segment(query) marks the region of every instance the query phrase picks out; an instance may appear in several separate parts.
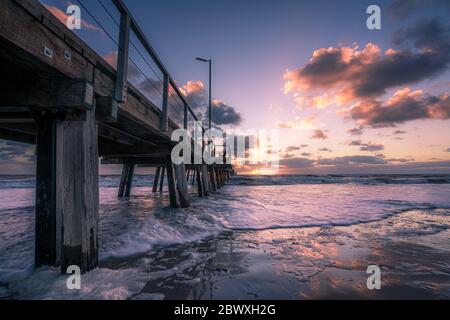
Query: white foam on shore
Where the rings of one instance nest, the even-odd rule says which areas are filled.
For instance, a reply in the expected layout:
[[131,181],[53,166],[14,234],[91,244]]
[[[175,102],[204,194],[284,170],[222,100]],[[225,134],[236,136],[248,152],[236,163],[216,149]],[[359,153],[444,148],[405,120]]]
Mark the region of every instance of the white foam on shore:
[[81,290],[72,290],[68,289],[67,284],[68,275],[61,275],[58,268],[40,268],[33,275],[24,280],[18,281],[12,281],[9,285],[9,290],[14,293],[13,297],[16,299],[22,299],[45,300],[49,299],[76,300],[80,299],[93,300],[119,300],[128,299],[141,290],[145,284],[147,280],[146,274],[137,269],[128,269],[114,270],[103,268],[99,268],[82,275],[81,280]]

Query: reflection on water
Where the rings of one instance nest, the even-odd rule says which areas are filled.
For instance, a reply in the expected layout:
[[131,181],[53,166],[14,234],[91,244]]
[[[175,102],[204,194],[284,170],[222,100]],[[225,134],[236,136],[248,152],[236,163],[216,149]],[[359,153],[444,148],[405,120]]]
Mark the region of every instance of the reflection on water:
[[[116,199],[117,188],[106,187],[113,181],[108,177],[102,182],[99,230],[101,268],[90,273],[83,292],[67,292],[64,285],[65,281],[55,269],[40,270],[27,279],[33,269],[34,227],[33,189],[23,187],[30,181],[14,179],[14,188],[0,188],[0,219],[0,296],[5,296],[6,285],[19,298],[119,298],[153,299],[168,298],[197,299],[288,299],[311,298],[405,298],[418,297],[449,298],[450,250],[449,230],[450,226],[450,184],[362,184],[348,183],[336,184],[227,186],[217,194],[201,199],[193,197],[191,207],[187,209],[168,209],[167,195],[152,194],[151,188],[137,184],[130,199]],[[365,269],[371,264],[380,265],[383,276],[381,291],[367,291]]]
[[[385,220],[356,226],[269,230],[246,232],[231,232],[193,244],[162,249],[143,260],[148,272],[153,275],[156,269],[165,270],[147,284],[143,290],[136,298],[145,298],[146,294],[160,294],[169,299],[360,299],[413,299],[422,298],[445,299],[450,297],[450,229],[450,212],[439,210],[429,211],[410,211]],[[382,271],[382,289],[371,291],[366,286],[367,277],[366,270],[369,265],[379,265]],[[441,231],[421,232],[436,224],[441,225]]]

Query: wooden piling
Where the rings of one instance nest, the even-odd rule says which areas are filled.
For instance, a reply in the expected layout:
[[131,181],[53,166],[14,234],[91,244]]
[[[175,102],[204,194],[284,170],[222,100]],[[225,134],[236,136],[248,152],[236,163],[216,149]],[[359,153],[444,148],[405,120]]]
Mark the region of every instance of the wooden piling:
[[204,195],[204,190],[202,181],[200,168],[201,167],[197,166],[196,173],[196,178],[198,189],[198,193],[199,197],[203,197],[205,194]]
[[56,191],[57,160],[56,157],[56,139],[57,123],[56,116],[52,113],[47,113],[36,118],[37,132],[37,140],[36,153],[37,157],[36,164],[36,201],[35,234],[35,266],[38,267],[45,265],[54,265],[58,258],[57,252],[60,251],[60,243],[57,243],[56,237],[60,230],[57,231]]
[[207,165],[203,164],[201,164],[199,169],[201,173],[202,182],[203,192],[204,195],[207,196],[209,195],[209,191],[210,191],[208,174]]
[[165,167],[162,167],[161,170],[160,184],[159,188],[159,192],[162,193],[163,191],[164,182],[165,174]]
[[217,186],[216,179],[214,172],[214,168],[213,167],[209,167],[208,171],[209,171],[210,182],[211,182],[210,184],[213,191],[215,191],[217,190]]
[[190,203],[189,204],[188,188],[186,178],[186,173],[185,166],[184,164],[180,164],[178,165],[174,165],[176,179],[179,204],[181,208],[185,208],[189,207]]
[[177,191],[177,188],[174,170],[174,166],[172,162],[171,161],[170,156],[165,157],[165,166],[167,174],[167,180],[168,184],[169,196],[170,206],[173,208],[180,208],[179,195]]
[[158,184],[158,183],[161,169],[162,168],[158,166],[156,169],[154,177],[152,192],[155,193],[157,192]]
[[127,165],[122,165],[122,171],[120,180],[118,193],[118,197],[123,197],[124,195],[128,170]]
[[68,266],[77,265],[83,273],[92,269],[98,265],[98,242],[97,238],[99,197],[98,186],[98,160],[97,127],[94,110],[86,112],[86,121],[66,121],[62,118],[50,113],[37,116],[37,160],[36,203],[35,266],[60,264],[62,273],[66,272]]
[[132,164],[128,165],[128,171],[127,176],[125,189],[124,193],[124,197],[130,197],[132,186],[134,174],[135,165],[130,165]]

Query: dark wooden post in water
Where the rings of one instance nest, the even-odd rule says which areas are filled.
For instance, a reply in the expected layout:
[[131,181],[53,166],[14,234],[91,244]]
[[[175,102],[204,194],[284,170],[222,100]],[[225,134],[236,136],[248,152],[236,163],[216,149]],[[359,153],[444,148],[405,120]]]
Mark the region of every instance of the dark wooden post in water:
[[118,193],[118,197],[123,197],[124,195],[125,185],[126,187],[127,171],[128,173],[127,165],[122,165],[122,171],[120,180]]
[[213,191],[215,191],[217,190],[216,177],[215,179],[214,169],[213,167],[209,167],[208,170],[209,175],[210,179],[210,184]]
[[159,192],[162,193],[163,191],[164,182],[165,174],[165,167],[161,167],[161,174],[160,181]]
[[199,169],[200,169],[202,180],[203,192],[206,197],[207,195],[208,197],[210,188],[209,187],[209,182],[207,165],[203,164],[201,164]]
[[171,161],[170,156],[166,156],[165,159],[165,165],[167,173],[167,178],[169,194],[170,206],[173,208],[178,208],[180,207],[179,202],[179,200],[176,183],[174,169],[173,163]]
[[196,172],[196,180],[198,188],[198,193],[199,197],[203,197],[205,195],[204,192],[203,184],[201,176],[200,165],[197,165]]
[[157,192],[159,178],[161,170],[161,167],[158,166],[156,169],[156,171],[154,176],[153,187],[152,192],[155,193]]
[[124,195],[124,197],[130,197],[132,186],[134,174],[134,171],[135,165],[127,165],[128,169],[126,184]]
[[60,259],[59,252],[61,250],[60,241],[57,241],[57,236],[61,231],[57,232],[57,221],[62,217],[57,217],[56,198],[56,177],[57,173],[56,144],[57,124],[56,115],[50,112],[43,115],[39,114],[36,119],[37,131],[37,140],[36,153],[37,157],[36,164],[36,207],[35,230],[35,264],[37,268],[44,265],[54,265]]
[[118,196],[119,197],[129,197],[131,193],[132,184],[133,180],[134,172],[135,165],[128,164],[124,164],[123,166],[121,178],[119,187]]
[[183,208],[185,208],[189,207],[190,203],[189,204],[188,189],[186,178],[186,173],[185,166],[184,164],[180,164],[178,165],[173,165],[175,172],[177,188],[178,197],[179,201],[179,206]]
[[51,113],[40,114],[36,117],[37,129],[36,226],[35,243],[35,266],[60,264],[64,274],[68,266],[73,265],[79,266],[82,272],[90,270],[98,265],[98,242],[97,238],[99,194],[98,187],[98,158],[97,127],[94,110],[86,112],[86,121],[67,121],[63,118]]

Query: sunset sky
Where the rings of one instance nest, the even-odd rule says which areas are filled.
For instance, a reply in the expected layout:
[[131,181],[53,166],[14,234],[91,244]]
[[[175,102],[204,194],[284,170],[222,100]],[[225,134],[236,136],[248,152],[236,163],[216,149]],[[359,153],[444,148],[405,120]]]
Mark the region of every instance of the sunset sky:
[[[282,173],[427,173],[450,172],[450,19],[450,2],[445,0],[417,1],[411,0],[371,1],[231,0],[172,0],[124,0],[175,80],[199,113],[206,106],[207,66],[194,60],[198,56],[213,59],[214,123],[223,128],[233,127],[244,133],[249,129],[280,129],[279,154]],[[31,164],[33,157],[32,148],[0,140],[0,168],[19,171]],[[89,16],[82,11],[85,28],[79,33],[82,38],[95,43],[100,54],[114,62],[114,47]],[[366,26],[366,8],[373,3],[381,6],[382,30],[369,30]],[[67,1],[42,0],[55,15],[67,5]],[[97,2],[83,0],[92,13],[100,15],[101,9]],[[258,173],[258,166],[248,167],[242,171]],[[102,0],[107,7],[108,0]]]

